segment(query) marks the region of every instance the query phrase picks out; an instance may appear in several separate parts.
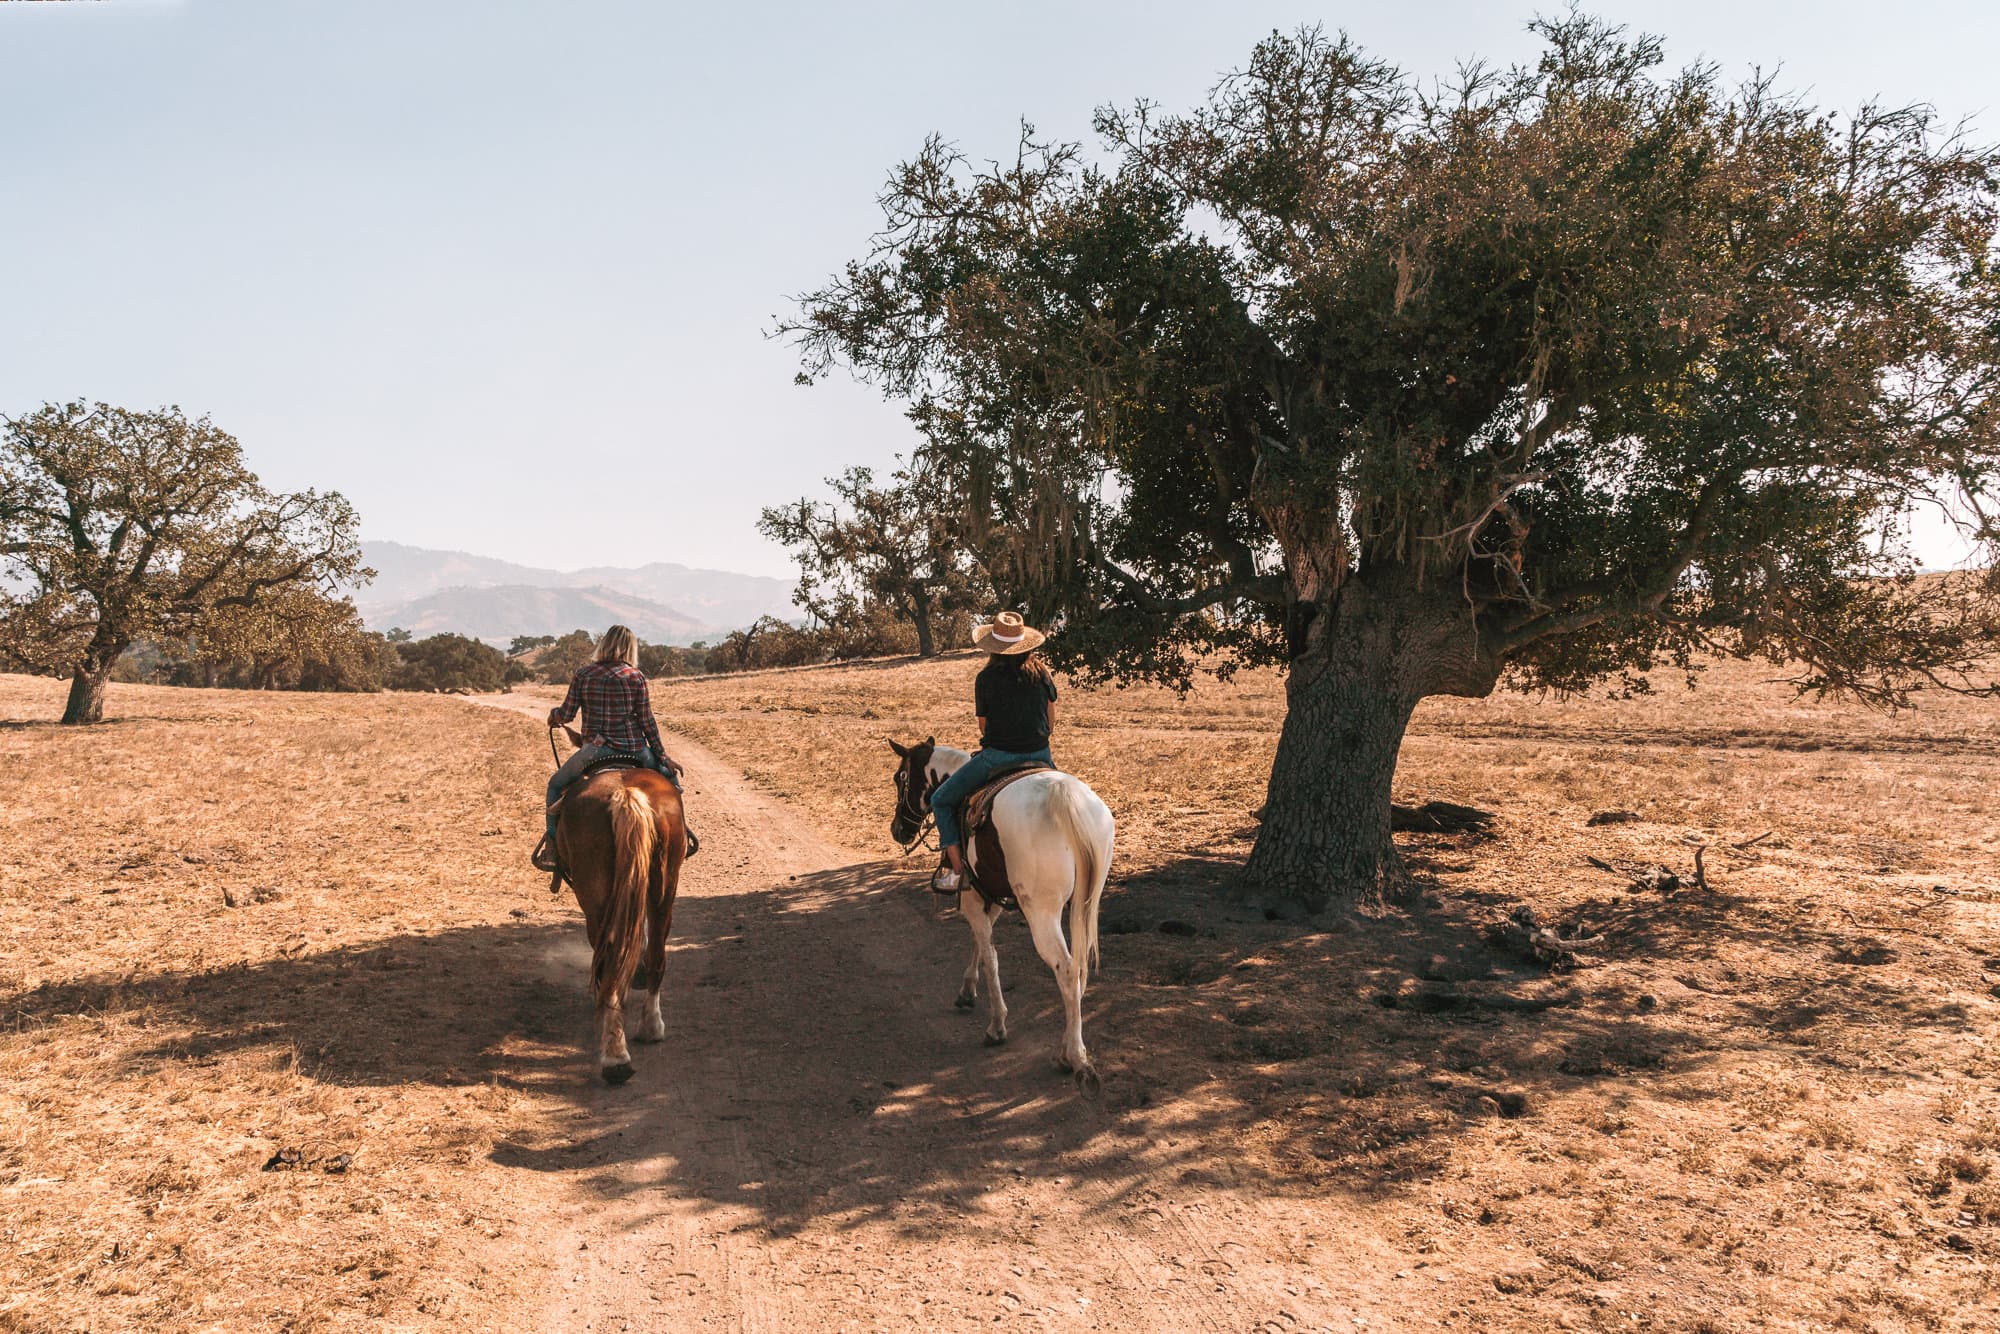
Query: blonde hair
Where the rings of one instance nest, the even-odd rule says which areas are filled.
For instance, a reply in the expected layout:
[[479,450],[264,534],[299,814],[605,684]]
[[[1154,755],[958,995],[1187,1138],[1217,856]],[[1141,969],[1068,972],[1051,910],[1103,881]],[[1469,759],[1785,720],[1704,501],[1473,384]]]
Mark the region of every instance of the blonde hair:
[[636,668],[638,657],[637,637],[630,628],[621,624],[615,624],[608,629],[598,643],[594,652],[594,662],[621,661]]

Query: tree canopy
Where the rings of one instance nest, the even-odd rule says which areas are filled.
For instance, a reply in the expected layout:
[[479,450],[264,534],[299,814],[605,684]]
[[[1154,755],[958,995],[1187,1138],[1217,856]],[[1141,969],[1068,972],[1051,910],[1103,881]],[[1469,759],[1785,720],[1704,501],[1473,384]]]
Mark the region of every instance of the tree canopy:
[[273,589],[250,604],[222,606],[201,621],[185,648],[193,684],[235,684],[261,689],[380,690],[397,659],[394,649],[382,636],[368,632],[350,598],[328,596],[316,587],[294,584]]
[[[1084,673],[1189,684],[1200,664],[1283,662],[1291,703],[1250,876],[1307,902],[1395,882],[1388,789],[1408,712],[1427,694],[1484,695],[1500,681],[1566,690],[1715,652],[1763,656],[1801,684],[1895,704],[1921,686],[1977,687],[1993,611],[1920,579],[1892,520],[1902,508],[1953,489],[1990,515],[2000,457],[2000,279],[1994,263],[1998,157],[1915,107],[1826,113],[1760,79],[1730,89],[1710,65],[1668,72],[1658,42],[1577,14],[1540,23],[1541,59],[1519,68],[1466,67],[1453,83],[1429,87],[1316,28],[1268,39],[1196,109],[1174,115],[1148,103],[1098,113],[1101,155],[1024,132],[1012,160],[981,166],[938,138],[891,176],[874,249],[802,303],[789,325],[812,375],[842,364],[909,402],[927,465],[952,479],[974,533],[991,532],[1007,556],[1002,587],[1059,630],[1050,652]],[[2000,531],[1982,517],[1977,535],[1990,555]]]
[[270,493],[246,467],[239,442],[204,418],[191,419],[173,407],[147,412],[74,401],[5,420],[0,440],[0,644],[0,659],[29,670],[70,674],[73,682],[64,721],[91,722],[101,718],[104,685],[117,658],[138,638],[177,643],[204,633],[226,633],[224,619],[272,597],[305,592],[331,598],[342,585],[370,577],[361,567],[354,510],[337,492]]

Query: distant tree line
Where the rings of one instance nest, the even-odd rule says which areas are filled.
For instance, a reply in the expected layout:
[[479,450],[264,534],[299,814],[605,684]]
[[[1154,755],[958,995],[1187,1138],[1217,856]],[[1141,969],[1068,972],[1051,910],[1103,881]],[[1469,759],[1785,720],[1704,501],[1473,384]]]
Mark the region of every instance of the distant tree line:
[[[208,688],[358,692],[391,691],[492,692],[528,682],[563,685],[592,658],[600,631],[579,628],[563,635],[515,636],[505,650],[463,635],[446,632],[417,639],[400,627],[382,633],[366,629],[349,600],[292,595],[245,614],[223,618],[181,641],[144,640],[130,645],[111,670],[110,679],[123,682]],[[717,641],[684,646],[641,643],[639,667],[650,677],[673,677],[801,665],[916,652],[912,628],[883,610],[851,625],[798,626],[768,616]]]
[[[875,605],[830,622],[800,626],[768,615],[713,642],[699,641],[687,647],[640,642],[638,667],[651,678],[724,673],[919,653],[916,628],[887,607]],[[507,680],[564,684],[592,658],[598,633],[579,628],[563,636],[516,636],[504,655]],[[970,618],[962,609],[933,623],[933,641],[956,645],[969,642]]]

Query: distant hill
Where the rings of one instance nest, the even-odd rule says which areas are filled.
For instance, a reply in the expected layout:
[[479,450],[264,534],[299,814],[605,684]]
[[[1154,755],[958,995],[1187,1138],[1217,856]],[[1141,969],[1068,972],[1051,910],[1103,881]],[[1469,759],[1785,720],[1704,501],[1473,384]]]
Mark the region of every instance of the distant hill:
[[517,635],[560,635],[579,628],[596,633],[612,623],[628,624],[644,642],[679,645],[720,638],[726,631],[651,601],[604,587],[548,588],[514,584],[478,588],[450,587],[391,607],[369,620],[378,629],[400,626],[419,638],[445,632],[467,635],[502,647]]
[[355,591],[357,605],[368,625],[381,631],[398,625],[418,635],[451,631],[503,644],[518,634],[559,634],[621,619],[649,642],[682,644],[718,637],[768,614],[790,619],[797,614],[790,601],[791,585],[783,580],[658,562],[635,568],[602,567],[573,571],[545,569],[477,555],[380,541],[363,543],[363,561],[378,572],[374,582]]

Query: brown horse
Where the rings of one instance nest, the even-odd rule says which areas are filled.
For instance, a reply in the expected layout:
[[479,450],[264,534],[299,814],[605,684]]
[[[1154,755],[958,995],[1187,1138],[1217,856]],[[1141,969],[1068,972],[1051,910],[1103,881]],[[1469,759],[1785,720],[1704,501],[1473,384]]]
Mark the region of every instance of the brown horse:
[[601,1074],[610,1085],[622,1084],[633,1075],[624,1029],[622,999],[644,952],[648,993],[636,1040],[655,1043],[666,1036],[660,1001],[666,946],[686,843],[680,793],[661,775],[648,769],[621,769],[596,774],[564,796],[553,844],[583,912],[593,952],[591,988],[595,1000]]

